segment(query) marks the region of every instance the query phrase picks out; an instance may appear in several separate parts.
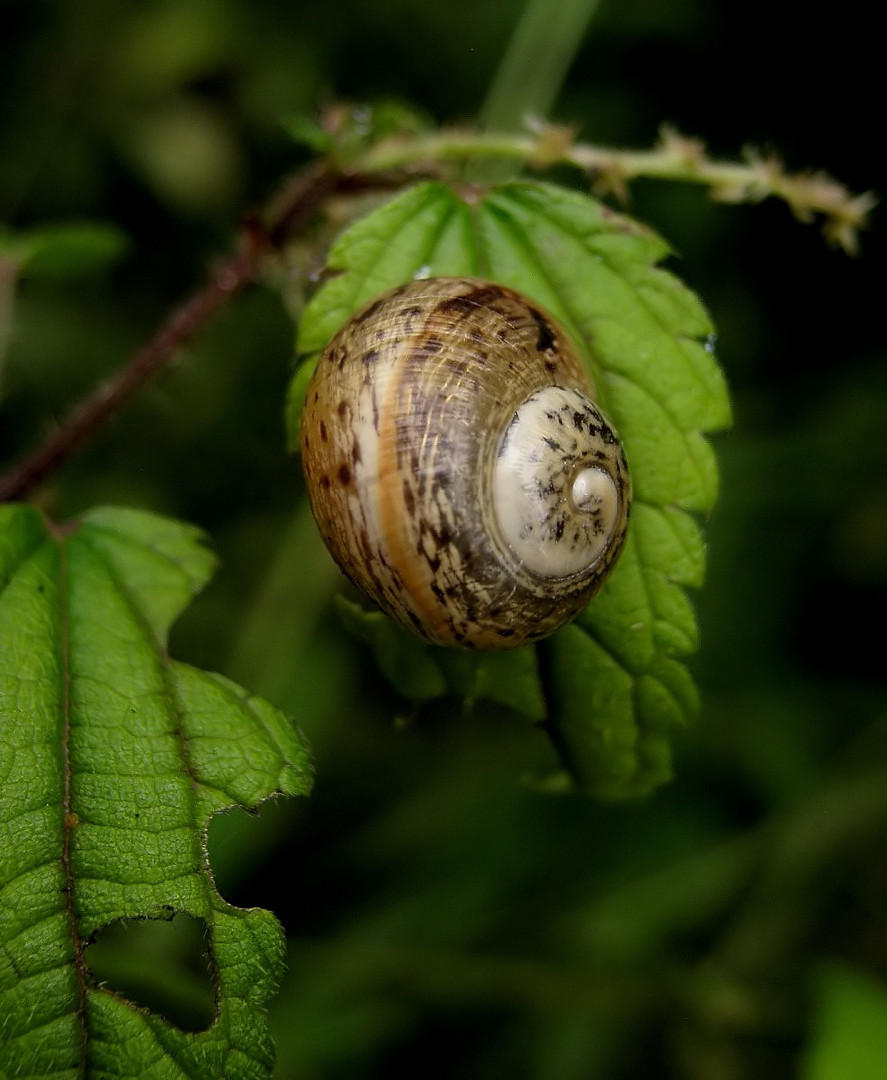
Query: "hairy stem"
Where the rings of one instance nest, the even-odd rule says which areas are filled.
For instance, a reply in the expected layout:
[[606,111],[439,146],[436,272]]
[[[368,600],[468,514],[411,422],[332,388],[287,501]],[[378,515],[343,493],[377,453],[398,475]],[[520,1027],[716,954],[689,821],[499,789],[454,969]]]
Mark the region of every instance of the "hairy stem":
[[354,165],[366,173],[401,169],[449,161],[500,160],[523,163],[531,168],[544,169],[556,165],[572,166],[590,175],[597,192],[625,196],[628,182],[642,177],[706,186],[715,200],[734,203],[757,203],[771,196],[783,200],[800,220],[809,221],[820,215],[827,240],[853,255],[857,250],[857,235],[876,201],[870,193],[854,195],[824,172],[787,173],[777,159],[747,152],[744,162],[727,162],[710,159],[701,141],[683,136],[668,127],[662,129],[659,143],[651,150],[621,150],[576,142],[572,129],[539,123],[529,134],[489,133],[470,131],[444,131],[410,142],[390,138],[367,151]]
[[250,280],[255,266],[256,254],[246,246],[220,267],[205,286],[175,311],[150,341],[131,356],[119,371],[72,411],[57,429],[35,450],[0,478],[0,501],[15,499],[26,493],[75,450],[83,445],[161,368],[170,360],[178,348],[198,331],[223,304]]
[[[445,131],[421,138],[389,138],[355,154],[339,166],[333,158],[310,167],[284,185],[272,202],[263,222],[244,229],[239,250],[211,274],[209,281],[175,311],[148,343],[134,353],[114,376],[80,404],[42,444],[0,476],[0,502],[20,498],[81,447],[173,357],[179,347],[201,330],[215,313],[254,279],[264,259],[310,222],[332,196],[395,187],[424,176],[440,175],[444,163],[505,161],[539,169],[559,164],[571,165],[590,175],[597,190],[622,195],[629,180],[645,177],[706,185],[714,198],[731,202],[758,202],[769,196],[781,197],[801,221],[821,215],[827,239],[853,254],[858,235],[875,200],[870,194],[854,195],[824,173],[787,174],[776,160],[748,154],[745,163],[721,162],[708,158],[702,143],[663,128],[660,144],[648,151],[624,151],[577,143],[570,129],[540,124],[529,134]],[[586,0],[584,9],[589,18],[594,4]]]
[[45,441],[0,477],[0,502],[20,498],[88,441],[159,371],[170,362],[178,349],[206,325],[213,315],[254,279],[263,258],[311,219],[332,192],[354,183],[324,164],[308,169],[285,187],[274,203],[268,224],[251,226],[244,230],[238,251],[214,271],[202,287],[174,311],[153,337],[132,355],[113,376],[76,407]]

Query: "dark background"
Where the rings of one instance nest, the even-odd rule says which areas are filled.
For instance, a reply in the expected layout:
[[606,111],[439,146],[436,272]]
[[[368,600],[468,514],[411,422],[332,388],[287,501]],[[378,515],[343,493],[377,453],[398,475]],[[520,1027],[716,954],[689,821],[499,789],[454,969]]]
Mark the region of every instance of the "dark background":
[[[414,715],[380,683],[359,646],[344,637],[329,603],[339,585],[306,514],[297,465],[285,455],[281,411],[292,355],[292,324],[274,291],[257,289],[237,301],[81,455],[42,487],[36,498],[59,518],[109,500],[179,516],[209,529],[223,566],[174,633],[174,655],[232,675],[291,712],[313,746],[318,780],[312,800],[216,821],[210,835],[220,889],[232,902],[270,906],[287,926],[291,968],[273,1015],[282,1077],[371,1078],[408,1066],[430,1077],[784,1077],[806,1068],[828,1032],[829,1003],[861,977],[886,978],[887,730],[883,661],[887,596],[887,463],[883,213],[877,208],[856,260],[835,251],[773,199],[755,208],[713,205],[702,190],[639,181],[628,208],[673,243],[676,270],[711,309],[736,411],[733,431],[717,438],[724,494],[708,525],[711,572],[700,596],[702,717],[676,744],[676,781],[644,804],[613,807],[541,795],[522,779],[554,764],[544,739],[509,716],[442,708]],[[222,0],[122,3],[0,1],[0,220],[15,230],[74,218],[116,223],[130,239],[126,256],[109,271],[69,280],[22,281],[0,388],[0,460],[15,458],[128,354],[231,246],[236,227],[307,155],[286,136],[280,118],[343,99],[408,101],[442,123],[473,121],[521,8],[504,0],[349,0],[333,4]],[[714,156],[736,157],[746,145],[776,150],[791,169],[826,168],[855,191],[883,191],[881,43],[858,0],[819,17],[787,3],[604,1],[578,51],[551,119],[576,124],[584,141],[649,147],[663,120],[705,140]]]

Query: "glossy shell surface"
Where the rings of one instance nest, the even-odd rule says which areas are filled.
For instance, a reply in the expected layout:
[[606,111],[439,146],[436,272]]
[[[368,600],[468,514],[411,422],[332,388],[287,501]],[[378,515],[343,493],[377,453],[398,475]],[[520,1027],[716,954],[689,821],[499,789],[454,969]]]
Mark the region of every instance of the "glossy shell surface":
[[397,621],[433,643],[481,649],[504,649],[540,639],[577,614],[599,587],[622,547],[629,513],[630,481],[621,444],[596,406],[584,366],[560,328],[533,303],[506,287],[474,279],[439,278],[415,281],[384,294],[349,319],[323,353],[308,388],[301,433],[303,463],[312,508],[325,542],[347,577]]

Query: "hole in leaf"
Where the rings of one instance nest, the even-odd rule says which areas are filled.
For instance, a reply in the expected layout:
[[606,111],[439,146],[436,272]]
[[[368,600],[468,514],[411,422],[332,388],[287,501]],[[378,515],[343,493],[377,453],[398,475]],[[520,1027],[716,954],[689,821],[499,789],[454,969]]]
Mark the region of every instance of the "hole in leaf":
[[282,799],[265,802],[257,813],[235,808],[211,818],[208,835],[208,848],[216,889],[229,903],[244,907],[259,906],[277,912],[291,902],[293,885],[291,875],[297,874],[297,861],[285,857],[287,841],[292,838],[300,810],[295,800]]
[[121,919],[101,928],[86,951],[85,958],[97,984],[162,1016],[181,1030],[192,1032],[203,1030],[213,1022],[216,1010],[215,993],[210,974],[212,964],[207,948],[208,940],[207,925],[203,920],[178,913],[170,921],[151,919]]

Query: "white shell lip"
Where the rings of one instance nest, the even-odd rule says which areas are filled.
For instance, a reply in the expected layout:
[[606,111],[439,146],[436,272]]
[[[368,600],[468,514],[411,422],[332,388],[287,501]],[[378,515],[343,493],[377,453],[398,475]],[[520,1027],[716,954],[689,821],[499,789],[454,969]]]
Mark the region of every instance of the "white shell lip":
[[493,467],[491,491],[495,518],[503,544],[522,568],[544,579],[564,579],[592,572],[617,537],[622,510],[620,488],[600,458],[600,441],[587,429],[607,423],[585,393],[569,388],[554,385],[535,392],[519,407],[502,440]]

